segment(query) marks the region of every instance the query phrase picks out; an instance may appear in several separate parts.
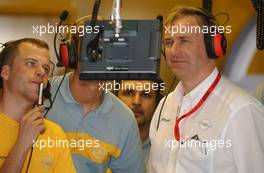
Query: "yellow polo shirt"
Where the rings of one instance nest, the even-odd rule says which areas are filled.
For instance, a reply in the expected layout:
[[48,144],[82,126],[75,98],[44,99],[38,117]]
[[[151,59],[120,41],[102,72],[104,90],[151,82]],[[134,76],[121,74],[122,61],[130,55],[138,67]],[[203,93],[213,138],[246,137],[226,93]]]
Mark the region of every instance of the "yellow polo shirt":
[[[38,139],[35,143],[33,149],[33,154],[31,159],[29,168],[28,173],[60,173],[64,172],[71,173],[75,173],[76,171],[74,166],[72,160],[69,147],[58,141],[64,141],[65,144],[66,137],[62,129],[56,124],[48,120],[44,120],[46,129],[44,133],[39,135]],[[6,115],[0,112],[0,141],[1,139],[0,146],[0,167],[2,166],[6,158],[12,147],[16,141],[18,135],[19,129],[19,123]],[[26,168],[29,161],[30,149],[28,153],[23,168],[22,173],[26,173]]]

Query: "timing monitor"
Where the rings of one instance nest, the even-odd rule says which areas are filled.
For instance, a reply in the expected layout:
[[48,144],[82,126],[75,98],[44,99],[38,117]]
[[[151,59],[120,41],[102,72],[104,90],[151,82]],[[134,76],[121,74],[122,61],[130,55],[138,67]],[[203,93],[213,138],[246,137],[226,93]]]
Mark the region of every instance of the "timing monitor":
[[[118,36],[115,31],[115,28],[111,22],[107,20],[97,21],[94,27],[97,27],[98,32],[86,33],[81,37],[80,54],[80,80],[97,80],[130,79],[141,79],[152,80],[157,78],[159,73],[162,29],[162,21],[158,20],[122,20],[122,28]],[[91,26],[91,21],[85,21],[85,28]]]

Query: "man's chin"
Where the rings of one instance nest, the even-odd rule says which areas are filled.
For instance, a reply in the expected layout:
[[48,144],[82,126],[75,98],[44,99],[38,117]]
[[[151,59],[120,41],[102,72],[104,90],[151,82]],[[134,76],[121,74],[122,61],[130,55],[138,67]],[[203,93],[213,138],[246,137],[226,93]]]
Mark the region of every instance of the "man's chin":
[[143,118],[141,117],[136,117],[136,119],[138,126],[143,125],[144,125],[145,122]]
[[177,70],[179,69],[175,70],[174,68],[173,73],[176,77],[180,79],[184,78],[185,75],[186,77],[186,72],[182,70]]
[[33,103],[36,103],[38,100],[38,95],[36,94],[37,95],[33,94],[31,95],[29,95],[28,100]]

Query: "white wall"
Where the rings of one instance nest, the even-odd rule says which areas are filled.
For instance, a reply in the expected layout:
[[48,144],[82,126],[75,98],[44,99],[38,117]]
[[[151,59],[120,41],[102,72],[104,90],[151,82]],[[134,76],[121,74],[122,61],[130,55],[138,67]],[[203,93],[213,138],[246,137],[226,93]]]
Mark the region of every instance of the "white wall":
[[27,37],[32,37],[40,39],[45,41],[49,44],[51,52],[52,60],[55,61],[55,55],[53,47],[53,40],[54,34],[44,34],[41,36],[35,33],[33,33],[33,25],[35,28],[38,24],[38,26],[43,25],[47,26],[50,22],[53,26],[57,21],[58,20],[54,17],[38,16],[34,17],[30,16],[0,16],[0,42],[3,43],[12,40],[14,40]]

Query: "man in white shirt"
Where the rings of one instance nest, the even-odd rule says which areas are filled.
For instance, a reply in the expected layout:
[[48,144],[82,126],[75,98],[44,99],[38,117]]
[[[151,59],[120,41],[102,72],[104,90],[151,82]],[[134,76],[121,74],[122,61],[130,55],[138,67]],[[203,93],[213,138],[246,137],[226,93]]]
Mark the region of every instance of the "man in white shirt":
[[167,99],[162,99],[155,112],[151,123],[150,132],[151,149],[148,167],[150,173],[197,173],[212,172],[217,173],[221,172],[228,173],[246,173],[250,172],[259,173],[264,171],[264,125],[264,107],[254,98],[238,87],[235,86],[229,82],[220,74],[215,66],[215,60],[225,54],[226,42],[224,35],[211,29],[216,26],[216,21],[214,17],[202,9],[191,7],[179,7],[172,10],[165,23],[165,38],[164,42],[167,62],[176,77],[181,80],[174,91],[168,95]]

